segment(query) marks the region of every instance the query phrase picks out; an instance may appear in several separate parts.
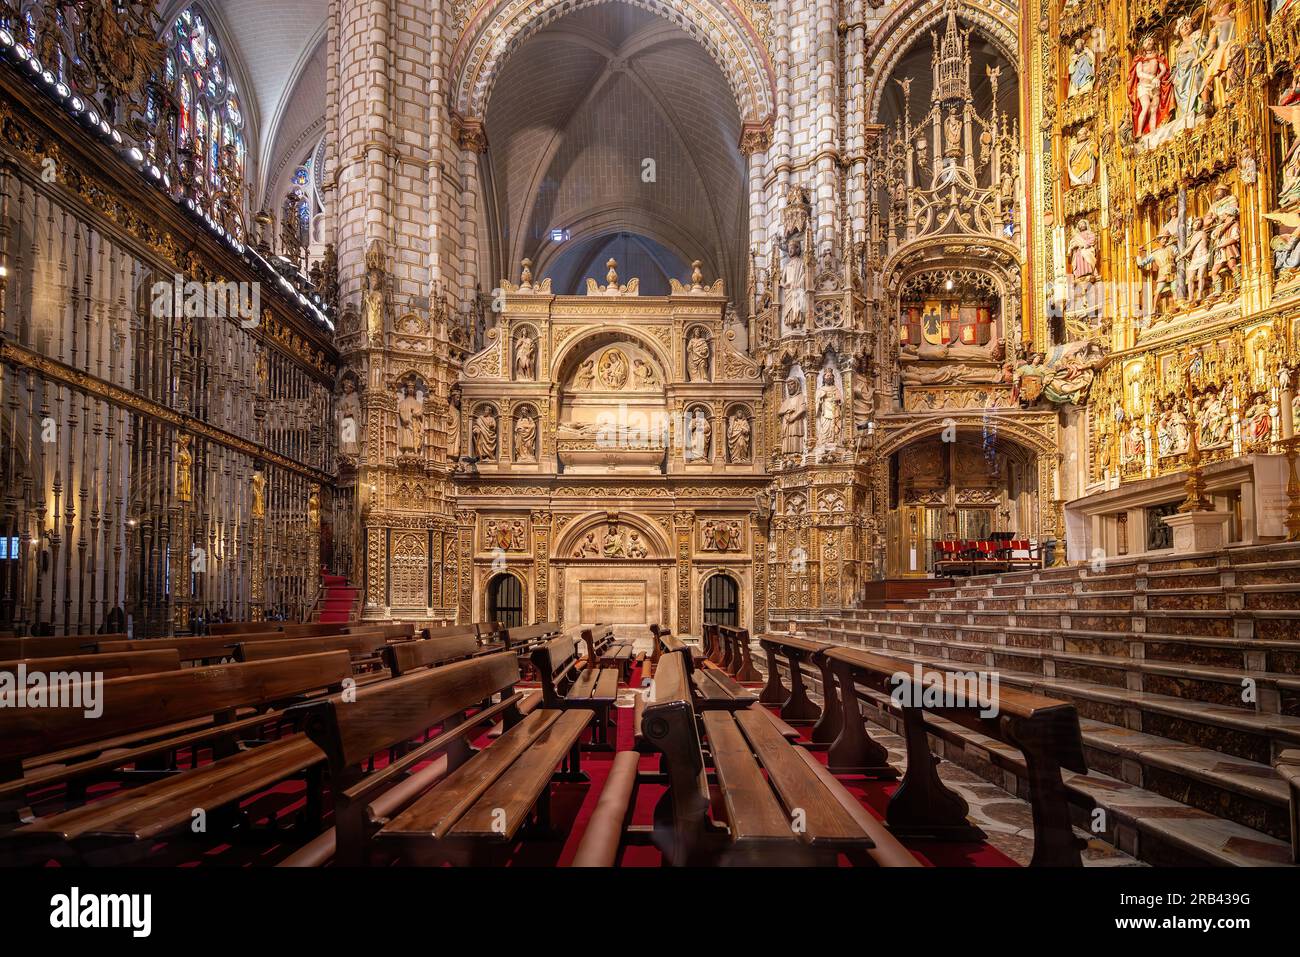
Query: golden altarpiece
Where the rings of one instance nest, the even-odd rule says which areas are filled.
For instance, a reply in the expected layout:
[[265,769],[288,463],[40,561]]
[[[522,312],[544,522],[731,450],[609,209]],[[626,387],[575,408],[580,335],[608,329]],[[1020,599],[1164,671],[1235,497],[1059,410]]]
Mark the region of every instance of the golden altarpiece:
[[1086,429],[1080,426],[1078,484],[1069,509],[1075,557],[1140,552],[1169,545],[1161,517],[1182,502],[1182,478],[1189,468],[1203,470],[1211,506],[1230,515],[1228,541],[1273,541],[1285,535],[1287,468],[1282,453],[1295,433],[1296,322],[1300,304],[1300,8],[1289,0],[1210,0],[1206,3],[1118,3],[1069,0],[1040,5],[1042,32],[1031,53],[1036,79],[1033,109],[1045,149],[1032,157],[1038,168],[1034,253],[1048,282],[1047,321],[1063,327],[1065,338],[1091,339],[1110,352],[1096,375]]

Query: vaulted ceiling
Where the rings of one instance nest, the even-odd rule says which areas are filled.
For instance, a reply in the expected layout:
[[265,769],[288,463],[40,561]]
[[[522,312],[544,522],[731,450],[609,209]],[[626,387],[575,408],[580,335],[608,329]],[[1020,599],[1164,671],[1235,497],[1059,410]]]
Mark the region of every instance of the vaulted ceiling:
[[[640,260],[687,270],[676,278],[687,279],[691,260],[700,259],[707,279],[722,277],[734,298],[744,277],[747,197],[743,158],[738,151],[740,115],[724,78],[701,45],[667,21],[631,5],[605,4],[567,15],[534,36],[506,60],[485,116],[489,149],[485,162],[490,185],[494,264],[499,276],[514,276],[523,257],[534,259],[538,277],[554,276],[558,292],[587,275],[604,276],[604,238],[630,234],[650,240],[638,245]],[[582,265],[565,252],[577,246],[589,251]],[[551,230],[568,230],[567,241],[554,242]],[[633,275],[620,267],[623,281]]]

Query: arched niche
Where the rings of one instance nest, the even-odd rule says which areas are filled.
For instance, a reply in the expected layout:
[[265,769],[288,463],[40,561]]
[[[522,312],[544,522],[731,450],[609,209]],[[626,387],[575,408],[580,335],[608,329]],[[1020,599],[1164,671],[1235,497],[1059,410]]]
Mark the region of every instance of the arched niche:
[[556,430],[560,460],[566,470],[624,468],[655,470],[662,466],[669,428],[669,412],[665,389],[667,367],[661,347],[646,338],[620,328],[590,332],[566,348],[554,362],[558,409]]

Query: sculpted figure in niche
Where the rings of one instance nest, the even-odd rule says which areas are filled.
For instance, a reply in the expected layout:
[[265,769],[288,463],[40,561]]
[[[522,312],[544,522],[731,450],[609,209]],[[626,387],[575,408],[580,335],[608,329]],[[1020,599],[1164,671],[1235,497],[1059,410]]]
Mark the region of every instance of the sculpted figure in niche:
[[1091,91],[1095,84],[1096,73],[1095,62],[1095,55],[1082,37],[1075,40],[1069,66],[1069,79],[1068,96],[1073,96]]
[[695,329],[687,345],[687,382],[697,383],[709,381],[709,361],[711,351],[707,335],[703,329]]
[[596,378],[596,359],[590,358],[581,363],[575,377],[575,382],[578,387],[585,391],[592,389]]
[[597,543],[594,532],[589,532],[580,543],[578,553],[580,557],[599,557],[601,553],[600,545]]
[[1098,165],[1097,150],[1090,127],[1085,126],[1071,134],[1067,152],[1067,168],[1070,187],[1091,185],[1095,181]]
[[516,420],[514,432],[514,446],[515,460],[522,463],[536,463],[536,446],[537,430],[536,421],[529,411],[523,411]]
[[1174,61],[1171,67],[1171,81],[1179,119],[1183,128],[1189,128],[1197,124],[1205,112],[1201,95],[1205,77],[1203,58],[1203,39],[1197,25],[1189,15],[1183,15],[1177,21],[1175,32],[1178,38],[1174,52]]
[[853,400],[853,413],[855,429],[861,437],[867,430],[867,425],[874,419],[875,403],[875,395],[870,382],[865,372],[860,372],[855,376],[852,390]]
[[345,377],[342,384],[343,394],[338,401],[336,409],[339,426],[339,450],[341,455],[352,458],[358,457],[360,450],[360,429],[361,409],[354,380],[350,377]]
[[498,421],[494,410],[490,407],[484,407],[475,417],[473,424],[473,454],[481,461],[490,462],[496,460],[498,439]]
[[533,380],[535,376],[536,343],[528,333],[524,332],[519,335],[514,353],[515,378],[519,380]]
[[712,428],[702,409],[696,407],[687,427],[687,442],[685,452],[685,461],[707,461],[709,457],[710,442]]
[[1227,89],[1232,86],[1235,70],[1233,61],[1238,57],[1239,44],[1236,37],[1236,13],[1234,0],[1221,0],[1211,9],[1209,31],[1203,56],[1206,62],[1202,90],[1216,110],[1225,106]]
[[624,545],[622,536],[617,526],[611,526],[607,529],[602,550],[604,557],[611,558],[624,557],[625,553]]
[[409,386],[404,384],[399,387],[399,397],[397,408],[399,422],[398,435],[398,452],[418,454],[421,450],[424,427],[423,394],[417,391],[414,385]]
[[449,459],[454,462],[458,461],[461,455],[461,401],[458,389],[453,388],[449,395],[446,427],[447,439],[447,454]]
[[367,267],[363,305],[366,330],[370,339],[377,342],[382,338],[384,326],[384,296],[383,289],[384,283],[383,254],[379,243],[376,239],[371,245],[366,258]]
[[802,330],[806,326],[809,313],[806,265],[803,258],[801,244],[796,240],[789,243],[787,258],[782,271],[783,306],[782,311],[782,320],[786,330]]
[[807,426],[806,398],[800,380],[792,377],[786,381],[786,394],[782,402],[779,412],[782,430],[782,451],[786,454],[801,455],[804,450]]
[[251,505],[251,518],[260,519],[265,517],[266,510],[265,497],[266,478],[262,471],[258,470],[253,472],[250,482],[252,498]]
[[1128,93],[1132,114],[1133,137],[1138,140],[1156,131],[1168,121],[1173,105],[1173,93],[1168,62],[1164,54],[1157,49],[1154,36],[1149,34],[1143,40],[1130,68],[1128,84]]
[[749,462],[751,446],[751,426],[749,421],[742,411],[737,410],[729,417],[727,437],[728,460],[733,463]]
[[181,502],[189,502],[192,498],[192,473],[193,455],[190,450],[191,438],[188,434],[181,433],[177,439],[175,495],[177,500]]
[[1075,232],[1071,239],[1069,250],[1073,293],[1078,306],[1085,306],[1093,284],[1100,278],[1097,271],[1098,253],[1098,237],[1092,230],[1087,220],[1081,218],[1077,223]]
[[828,446],[838,444],[840,437],[840,423],[843,400],[840,388],[837,384],[833,370],[827,368],[823,370],[816,398],[818,415],[817,430],[817,437],[819,444]]

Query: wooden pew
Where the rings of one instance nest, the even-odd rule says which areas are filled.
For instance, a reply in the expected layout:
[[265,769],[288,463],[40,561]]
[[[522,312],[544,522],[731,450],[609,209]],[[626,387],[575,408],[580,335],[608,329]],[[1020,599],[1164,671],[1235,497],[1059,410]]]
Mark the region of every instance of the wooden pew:
[[302,623],[284,623],[278,630],[282,632],[285,637],[318,637],[342,634],[348,631],[350,627],[361,623],[352,622],[336,623],[306,622]]
[[586,648],[587,668],[614,667],[618,672],[621,680],[626,681],[630,674],[631,665],[634,659],[634,644],[630,639],[615,640],[611,626],[597,625],[581,630],[581,638]]
[[262,661],[276,658],[298,656],[340,650],[347,651],[353,659],[363,659],[374,658],[389,642],[384,630],[319,637],[291,638],[275,641],[238,642],[233,653],[238,661]]
[[0,672],[15,672],[20,665],[25,665],[29,673],[37,670],[47,672],[91,673],[101,675],[104,679],[179,670],[181,666],[179,654],[174,648],[143,651],[19,659],[0,662]]
[[732,675],[740,682],[756,682],[762,680],[762,676],[753,664],[750,643],[750,635],[747,629],[720,625],[715,627],[715,633],[727,648],[725,663],[721,665],[726,672]]
[[551,639],[562,632],[558,622],[543,622],[533,625],[505,629],[500,633],[501,639],[508,648],[515,648],[521,646],[532,646]]
[[732,711],[748,708],[758,700],[756,695],[741,685],[724,672],[715,668],[697,667],[689,646],[678,638],[665,633],[659,639],[663,654],[678,654],[685,659],[688,676],[693,692],[694,706],[698,712],[718,709]]
[[[669,788],[655,809],[654,842],[670,865],[723,864],[832,865],[839,853],[872,854],[875,863],[916,862],[842,787],[833,787],[755,708],[732,713],[716,709],[696,716],[686,654],[666,653],[661,657],[654,685],[654,698],[646,706],[643,724],[645,740],[662,755]],[[716,778],[726,811],[726,825],[710,819],[708,777],[697,727],[703,725]]]
[[[868,735],[859,702],[858,684],[876,693],[875,704],[902,717],[908,769],[886,812],[886,820],[895,832],[963,840],[983,833],[968,823],[966,802],[940,780],[927,738],[926,713],[936,715],[1020,749],[1027,765],[1035,839],[1031,866],[1082,866],[1080,853],[1085,843],[1074,835],[1061,768],[1087,773],[1077,712],[1072,704],[1012,688],[998,687],[995,700],[969,693],[945,699],[942,706],[925,705],[918,688],[913,696],[900,693],[913,685],[913,662],[856,649],[833,647],[824,652],[836,677],[835,700],[826,702],[842,710],[842,729],[827,754],[832,773],[872,773],[887,765],[887,752]],[[939,676],[968,675],[964,668],[938,669],[926,665],[924,673]]]
[[[591,711],[539,709],[520,719],[515,711],[521,696],[512,690],[520,674],[514,654],[496,653],[419,671],[361,690],[352,703],[338,696],[294,710],[300,725],[327,756],[334,802],[336,861],[347,866],[368,863],[378,847],[411,863],[449,860],[472,863],[513,842],[535,809],[546,819],[549,788],[557,765],[567,766],[566,778],[580,774],[579,737],[592,718]],[[442,725],[442,732],[379,771],[365,776],[361,766],[374,754],[404,744],[434,725]],[[504,716],[509,729],[489,747],[474,753],[467,743],[477,728]],[[438,775],[414,768],[440,752],[448,756]],[[498,694],[500,703],[482,706]]]
[[214,637],[221,636],[258,633],[262,633],[270,631],[281,631],[281,623],[262,621],[242,621],[240,622],[228,622],[210,623],[207,630],[209,635]]
[[530,658],[541,684],[543,708],[559,710],[580,708],[595,712],[592,749],[613,750],[610,735],[612,716],[618,693],[618,670],[613,668],[578,669],[578,644],[571,638],[561,636],[532,649]]
[[472,627],[469,631],[462,630],[462,634],[388,644],[382,650],[383,657],[394,678],[422,668],[434,667],[458,660],[477,656],[483,653]]
[[99,645],[127,639],[125,634],[109,634],[105,635],[85,635],[62,637],[38,637],[0,638],[0,659],[8,660],[72,656],[94,652]]
[[413,622],[374,623],[360,622],[352,625],[345,630],[349,633],[370,632],[381,631],[388,640],[410,640],[420,637],[428,637],[429,629],[417,631]]
[[[834,726],[831,721],[821,722],[826,712],[809,698],[804,684],[802,666],[804,662],[819,663],[825,662],[818,655],[832,646],[825,643],[814,642],[792,635],[766,634],[759,637],[760,645],[766,653],[768,666],[768,678],[760,699],[768,703],[779,703],[781,719],[794,724],[817,724],[824,729],[814,740],[828,742],[836,736],[827,732]],[[780,679],[779,660],[783,656],[787,661],[792,685],[787,695]],[[824,679],[830,675],[829,664],[823,670]],[[771,701],[780,694],[784,694],[778,702]]]
[[271,632],[242,635],[208,636],[173,638],[165,637],[146,639],[118,640],[98,643],[99,653],[113,653],[145,651],[163,649],[175,649],[183,663],[194,662],[213,664],[234,659],[235,644],[265,641],[286,641],[283,633]]
[[[3,849],[34,857],[82,858],[104,848],[115,861],[122,844],[147,840],[188,823],[195,807],[211,811],[256,792],[244,789],[264,780],[267,773],[304,771],[302,747],[262,752],[271,744],[236,753],[236,739],[260,738],[264,727],[282,719],[278,709],[313,693],[337,689],[352,674],[347,654],[336,653],[247,664],[223,665],[107,680],[102,685],[103,713],[92,722],[81,709],[60,708],[0,710],[0,769],[27,769],[24,775],[9,774],[0,785],[0,801],[20,800],[33,789],[109,775],[115,769],[210,744],[223,762],[246,755],[262,754],[252,765],[227,764],[221,772],[210,771],[211,765],[156,780],[93,804],[48,816],[10,833]],[[169,786],[183,777],[189,780],[175,789]]]

